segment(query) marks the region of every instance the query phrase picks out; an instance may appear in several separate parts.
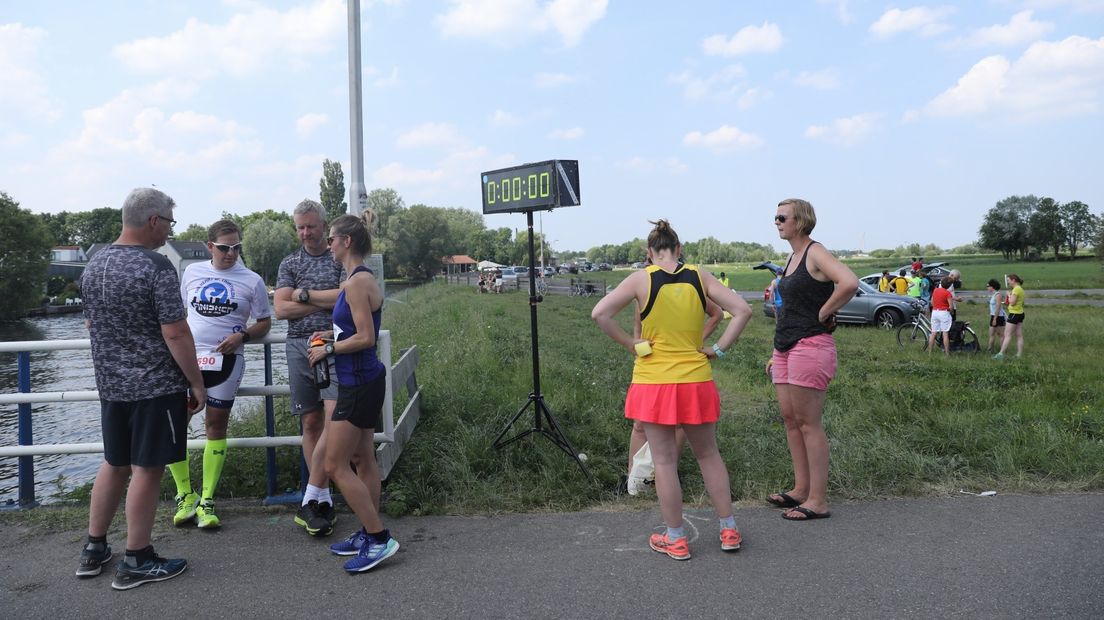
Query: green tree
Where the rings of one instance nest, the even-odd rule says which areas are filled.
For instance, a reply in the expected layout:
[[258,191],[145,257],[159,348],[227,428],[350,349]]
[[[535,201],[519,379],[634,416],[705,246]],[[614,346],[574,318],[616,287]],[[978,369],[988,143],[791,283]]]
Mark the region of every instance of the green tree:
[[119,208],[102,207],[88,211],[68,214],[66,221],[66,231],[73,245],[78,245],[85,249],[96,243],[111,243],[122,233],[122,214]]
[[446,245],[447,254],[466,254],[474,256],[472,253],[477,245],[480,235],[485,229],[484,219],[481,214],[462,208],[442,208],[440,211],[448,226],[448,233]]
[[397,273],[403,277],[417,279],[429,279],[439,273],[442,265],[441,258],[446,255],[448,223],[440,210],[419,204],[399,212],[391,217],[389,227],[393,234],[386,258],[390,257],[396,271],[389,270],[385,265],[385,273]]
[[1024,257],[1030,244],[1029,233],[1029,220],[1039,203],[1039,199],[1033,195],[1011,196],[1000,201],[986,213],[979,231],[979,243],[984,247],[1001,252],[1006,260],[1012,260],[1016,254]]
[[390,220],[406,209],[404,201],[394,189],[387,188],[385,189],[374,189],[367,195],[367,206],[374,211],[378,222],[377,227],[377,233],[381,239],[390,239]]
[[67,226],[67,221],[69,214],[66,210],[55,214],[46,213],[39,216],[51,235],[54,241],[54,245],[76,245],[69,236],[69,232]]
[[1069,248],[1071,257],[1075,257],[1079,247],[1092,241],[1099,225],[1099,219],[1090,212],[1087,205],[1078,200],[1063,204],[1059,209],[1061,220],[1061,225],[1065,233],[1065,242]]
[[23,208],[6,193],[0,191],[0,319],[13,319],[22,317],[27,310],[40,304],[47,274],[53,240],[51,233],[40,217]]
[[207,242],[207,228],[199,224],[191,224],[187,229],[180,233],[174,235],[174,239],[180,241],[203,242]]
[[1040,200],[1039,204],[1028,220],[1029,234],[1032,244],[1042,250],[1053,248],[1054,256],[1058,257],[1061,246],[1065,243],[1066,237],[1061,219],[1060,206],[1053,198],[1045,197]]
[[286,221],[261,217],[251,220],[243,229],[243,260],[248,267],[257,273],[270,285],[274,284],[281,260],[300,246],[292,226]]
[[326,159],[322,164],[322,176],[320,182],[320,202],[325,209],[329,218],[333,219],[348,212],[347,204],[345,200],[345,194],[344,175],[340,163]]

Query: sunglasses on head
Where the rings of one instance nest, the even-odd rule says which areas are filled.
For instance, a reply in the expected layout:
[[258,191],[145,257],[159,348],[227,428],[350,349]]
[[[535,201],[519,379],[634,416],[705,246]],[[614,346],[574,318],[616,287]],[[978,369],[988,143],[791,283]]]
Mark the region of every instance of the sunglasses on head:
[[239,243],[231,245],[215,243],[212,243],[213,247],[217,248],[220,252],[227,253],[232,251],[240,253],[242,249],[242,243]]
[[774,216],[774,221],[777,223],[785,223],[788,219],[786,215],[779,214],[779,215]]

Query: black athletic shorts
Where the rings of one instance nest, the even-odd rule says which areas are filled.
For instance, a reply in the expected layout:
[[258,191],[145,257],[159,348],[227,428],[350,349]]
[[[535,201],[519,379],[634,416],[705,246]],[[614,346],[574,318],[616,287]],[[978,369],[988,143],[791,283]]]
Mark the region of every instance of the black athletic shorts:
[[1006,323],[1006,317],[1003,315],[990,315],[990,327],[1003,327]]
[[101,401],[101,423],[104,446],[104,456],[107,464],[120,467],[134,465],[145,467],[157,467],[184,460],[186,454],[187,432],[187,392],[179,392],[149,399],[131,402],[111,401]]
[[334,421],[347,421],[362,429],[379,429],[381,425],[381,416],[385,393],[387,374],[384,370],[379,377],[365,384],[351,386],[339,385],[337,402],[331,418]]
[[1022,313],[1014,314],[1016,313],[1008,313],[1007,323],[1012,324],[1021,324],[1024,320],[1025,315]]

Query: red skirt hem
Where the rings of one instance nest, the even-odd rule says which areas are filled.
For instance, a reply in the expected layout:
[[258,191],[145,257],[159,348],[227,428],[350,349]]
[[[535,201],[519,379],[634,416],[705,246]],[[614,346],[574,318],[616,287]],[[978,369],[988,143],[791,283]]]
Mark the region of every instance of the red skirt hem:
[[704,424],[716,422],[720,416],[720,408],[719,395],[713,380],[703,382],[670,384],[630,384],[625,403],[625,418],[649,423],[666,425],[685,424]]

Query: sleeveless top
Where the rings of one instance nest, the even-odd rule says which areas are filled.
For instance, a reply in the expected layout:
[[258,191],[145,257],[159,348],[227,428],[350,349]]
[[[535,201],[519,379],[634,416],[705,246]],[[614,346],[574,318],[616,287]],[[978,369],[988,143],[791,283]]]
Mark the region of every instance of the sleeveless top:
[[[834,292],[834,282],[820,282],[811,276],[806,267],[806,261],[809,250],[815,241],[810,241],[800,260],[799,264],[793,273],[782,278],[778,286],[785,301],[777,321],[774,342],[775,349],[782,352],[787,351],[797,344],[801,339],[827,333],[827,329],[818,319],[820,309]],[[793,255],[785,266],[787,271]]]
[[706,301],[700,275],[694,265],[679,265],[674,272],[667,272],[655,264],[645,268],[649,278],[648,300],[641,312],[641,338],[653,341],[652,354],[635,359],[632,382],[638,384],[672,384],[712,381],[711,367],[707,357],[698,350],[702,346]]
[[[385,367],[377,356],[377,347],[374,345],[369,348],[351,353],[334,355],[334,365],[337,375],[339,386],[343,387],[366,384],[376,379],[385,371]],[[335,340],[339,342],[347,339],[357,333],[350,308],[346,300],[345,290],[341,290],[333,310],[333,327]],[[375,336],[378,344],[382,307],[372,312],[372,319]],[[362,271],[373,272],[365,266],[358,266],[348,278]]]
[[1000,294],[999,292],[994,294],[990,297],[989,304],[989,312],[990,316],[996,316],[1005,317],[1006,313],[1003,304],[997,305],[997,298]]

